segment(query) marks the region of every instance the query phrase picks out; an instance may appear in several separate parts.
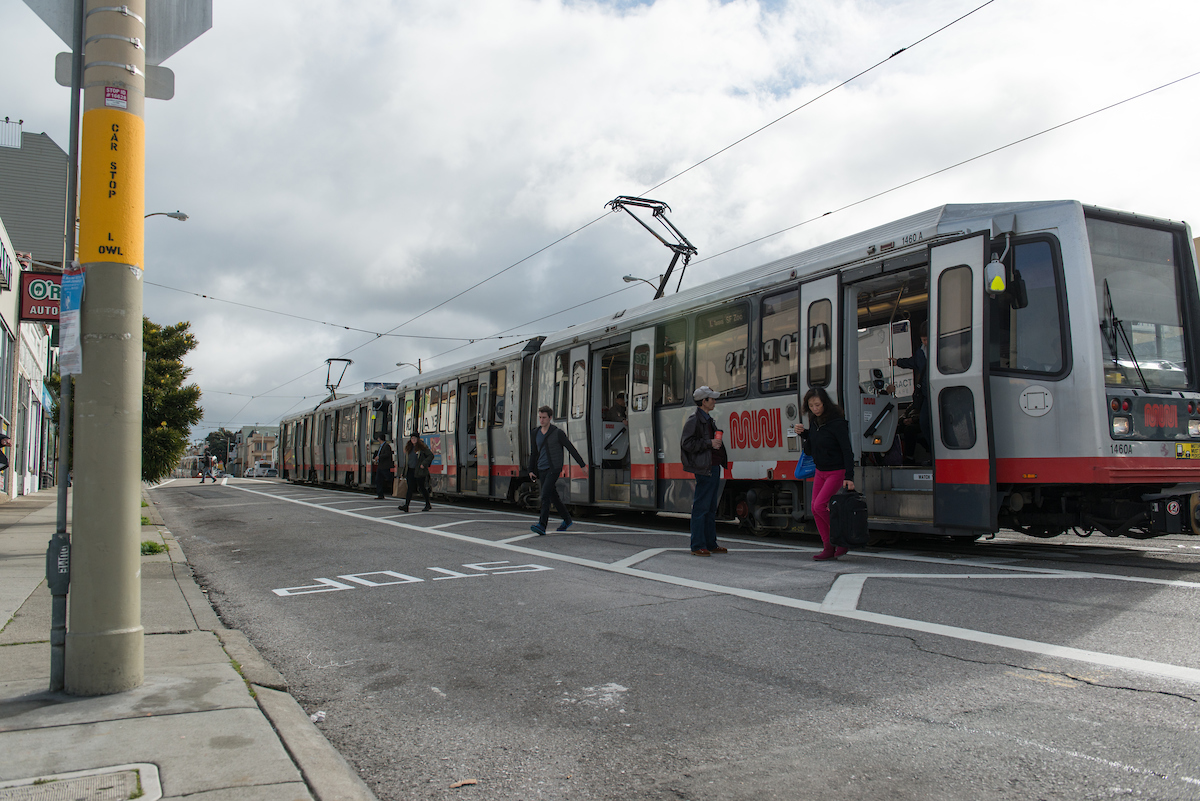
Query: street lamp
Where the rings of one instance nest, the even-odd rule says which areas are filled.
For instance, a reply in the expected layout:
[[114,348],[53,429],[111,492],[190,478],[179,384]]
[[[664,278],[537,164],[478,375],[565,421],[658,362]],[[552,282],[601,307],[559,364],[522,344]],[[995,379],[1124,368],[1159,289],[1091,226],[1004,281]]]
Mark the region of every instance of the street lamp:
[[187,214],[177,210],[174,212],[157,212],[144,215],[146,219],[153,216],[166,216],[181,221],[185,221],[189,219]]
[[[646,283],[655,289],[657,293],[659,287],[657,284],[647,279],[641,278],[631,275],[625,275],[622,279],[624,282],[629,283],[640,281]],[[655,280],[660,282],[662,278],[660,274]]]
[[417,364],[401,362],[396,364],[397,367],[410,366],[415,367],[418,371],[419,376],[422,372],[421,361],[419,358]]

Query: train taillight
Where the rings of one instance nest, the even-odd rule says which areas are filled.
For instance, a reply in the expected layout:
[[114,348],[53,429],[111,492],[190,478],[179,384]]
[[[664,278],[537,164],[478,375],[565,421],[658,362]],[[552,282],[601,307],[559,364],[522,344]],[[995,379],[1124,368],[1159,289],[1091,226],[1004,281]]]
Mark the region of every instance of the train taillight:
[[1111,409],[1115,412],[1120,410],[1120,401],[1116,398],[1112,398],[1110,405]]
[[1131,402],[1128,398],[1122,401],[1121,406],[1122,411],[1129,411],[1131,408]]

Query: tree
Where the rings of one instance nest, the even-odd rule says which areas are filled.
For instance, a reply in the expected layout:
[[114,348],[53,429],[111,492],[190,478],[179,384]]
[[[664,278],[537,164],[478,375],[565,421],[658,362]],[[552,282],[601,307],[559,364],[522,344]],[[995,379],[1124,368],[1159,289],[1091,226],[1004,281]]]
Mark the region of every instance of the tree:
[[190,428],[202,419],[203,412],[199,404],[201,390],[196,384],[183,385],[192,370],[183,365],[183,357],[197,346],[196,340],[190,332],[190,323],[183,322],[170,326],[160,326],[143,317],[143,347],[146,359],[143,400],[142,479],[148,481],[157,481],[167,476],[178,464],[186,449]]
[[223,464],[229,469],[229,455],[232,444],[237,438],[237,433],[226,430],[222,427],[206,436],[205,440],[206,446],[213,457]]

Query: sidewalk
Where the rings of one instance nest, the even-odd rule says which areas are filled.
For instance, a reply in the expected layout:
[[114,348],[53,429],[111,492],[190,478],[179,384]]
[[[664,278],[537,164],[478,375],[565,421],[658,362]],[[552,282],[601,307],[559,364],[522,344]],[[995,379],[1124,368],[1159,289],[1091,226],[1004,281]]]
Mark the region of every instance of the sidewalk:
[[374,795],[320,733],[290,695],[282,676],[266,663],[241,632],[224,628],[194,580],[181,550],[151,505],[141,510],[153,525],[143,526],[141,539],[166,544],[168,553],[142,557],[142,621],[145,631],[145,682],[140,688],[109,696],[79,697],[49,692],[51,600],[44,578],[45,551],[56,522],[55,490],[47,490],[0,506],[0,799],[126,799],[141,789],[143,801],[189,797],[189,801],[375,801]]

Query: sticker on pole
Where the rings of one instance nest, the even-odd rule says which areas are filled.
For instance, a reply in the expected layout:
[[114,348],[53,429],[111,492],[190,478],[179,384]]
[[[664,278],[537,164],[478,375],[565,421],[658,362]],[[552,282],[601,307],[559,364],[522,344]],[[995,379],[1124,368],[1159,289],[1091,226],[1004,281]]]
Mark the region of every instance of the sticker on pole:
[[125,88],[108,86],[110,87],[105,87],[105,99],[104,106],[113,108],[127,109],[128,105],[128,94]]
[[80,312],[85,276],[78,262],[73,262],[71,268],[63,274],[60,301],[60,346],[59,363],[61,375],[79,375],[82,371],[82,358],[80,334]]

